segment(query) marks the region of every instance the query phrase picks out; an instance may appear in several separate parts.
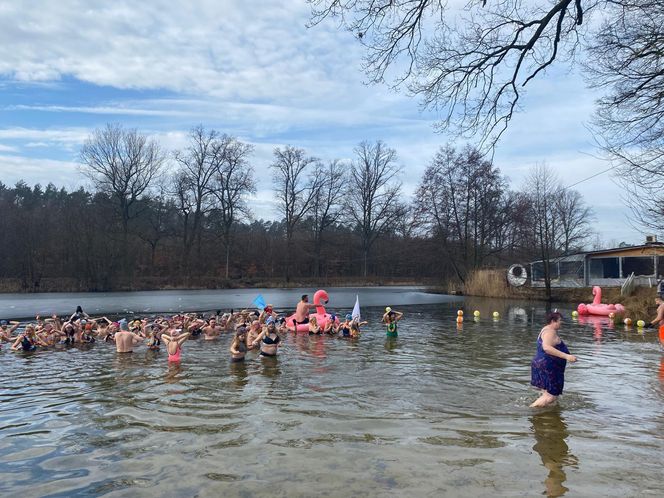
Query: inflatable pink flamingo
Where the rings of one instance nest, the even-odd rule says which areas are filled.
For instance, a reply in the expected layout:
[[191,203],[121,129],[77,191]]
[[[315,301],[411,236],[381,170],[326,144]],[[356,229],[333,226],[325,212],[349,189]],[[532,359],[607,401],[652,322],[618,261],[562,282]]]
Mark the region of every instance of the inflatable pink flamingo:
[[[325,290],[319,290],[315,292],[313,301],[316,306],[316,313],[310,313],[309,318],[315,317],[320,328],[323,329],[330,321],[334,321],[334,323],[338,323],[338,317],[331,318],[333,316],[326,312],[324,305],[329,301],[329,296]],[[286,318],[286,325],[289,330],[294,331],[296,330],[294,324],[295,314],[294,314]],[[309,324],[297,324],[297,332],[309,332]]]
[[600,315],[607,316],[611,313],[624,313],[625,309],[622,304],[601,304],[601,298],[602,292],[600,286],[594,286],[592,291],[594,296],[593,303],[585,304],[583,303],[579,304],[577,310],[580,315]]

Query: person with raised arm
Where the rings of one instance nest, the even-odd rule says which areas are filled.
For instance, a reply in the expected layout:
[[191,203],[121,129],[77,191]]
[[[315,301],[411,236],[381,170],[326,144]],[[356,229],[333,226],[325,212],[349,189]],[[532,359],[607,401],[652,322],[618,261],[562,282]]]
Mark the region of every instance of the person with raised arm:
[[0,323],[0,342],[13,342],[16,338],[12,333],[19,327],[20,323],[19,321],[15,321],[1,320]]
[[49,345],[43,341],[36,335],[35,325],[27,324],[23,333],[18,335],[15,341],[11,347],[12,350],[17,351],[31,352],[36,350],[38,345],[46,347]]
[[398,337],[398,327],[397,323],[402,319],[404,313],[393,310],[389,307],[386,307],[382,320],[386,325],[386,336],[389,338],[394,338]]
[[190,336],[190,332],[181,333],[180,329],[173,329],[170,334],[164,333],[162,334],[161,339],[167,347],[168,357],[168,362],[179,362],[181,358],[182,347],[184,343]]
[[309,324],[309,311],[311,307],[315,307],[315,305],[308,302],[308,294],[303,294],[300,301],[297,305],[295,315],[293,319],[294,323],[294,329],[297,330],[297,324]]
[[276,357],[279,346],[280,347],[281,339],[276,330],[276,325],[274,319],[270,317],[266,320],[266,324],[257,338],[253,341],[252,346],[260,344],[260,356],[267,357]]
[[128,324],[125,318],[120,321],[120,329],[114,335],[117,353],[128,353],[133,352],[133,347],[143,342],[144,338],[134,332],[130,332],[127,328]]

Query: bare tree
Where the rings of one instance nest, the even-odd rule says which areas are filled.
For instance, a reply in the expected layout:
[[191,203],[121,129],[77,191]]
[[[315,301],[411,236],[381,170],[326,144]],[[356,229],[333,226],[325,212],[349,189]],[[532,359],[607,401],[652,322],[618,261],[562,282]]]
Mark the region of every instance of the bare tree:
[[593,212],[591,208],[585,204],[582,196],[578,191],[561,188],[554,202],[554,211],[559,221],[558,247],[563,254],[569,254],[583,249],[590,239],[593,232],[590,226],[590,222],[593,218]]
[[127,270],[127,245],[130,220],[135,217],[134,207],[140,196],[146,192],[160,173],[165,158],[157,142],[141,134],[135,129],[125,129],[120,125],[108,124],[105,128],[95,130],[81,148],[80,159],[84,166],[81,170],[93,183],[97,191],[106,193],[114,200],[121,221],[123,240],[125,270]]
[[188,259],[185,255],[185,248],[189,245],[188,243],[191,239],[190,218],[195,206],[195,202],[193,194],[193,188],[189,177],[184,171],[180,170],[171,175],[171,181],[170,190],[175,199],[176,205],[180,214],[182,223],[182,229],[180,233],[182,242],[181,266],[184,266]]
[[526,181],[526,188],[530,203],[529,217],[532,224],[535,242],[542,264],[547,298],[551,299],[551,261],[558,257],[562,256],[579,249],[590,240],[592,234],[589,225],[593,212],[585,205],[581,196],[578,192],[562,187],[559,179],[550,168],[540,163],[534,167]]
[[484,264],[487,258],[504,250],[503,235],[509,222],[510,202],[507,189],[507,182],[498,169],[476,149],[469,147],[458,153],[450,145],[440,149],[423,175],[414,203],[417,220],[436,238],[460,280],[464,282],[468,272]]
[[322,264],[321,255],[324,233],[340,219],[342,213],[341,208],[343,200],[343,187],[345,180],[344,170],[346,166],[336,159],[331,161],[325,166],[318,164],[314,173],[318,187],[312,202],[311,217],[314,242],[315,265],[314,269],[316,277],[320,277]]
[[477,133],[492,145],[505,129],[516,109],[524,86],[559,58],[573,56],[578,44],[578,28],[583,24],[585,12],[598,4],[598,0],[555,0],[551,3],[540,0],[530,3],[513,0],[496,2],[478,1],[469,2],[462,13],[447,8],[447,3],[439,0],[308,0],[312,5],[312,24],[317,24],[329,17],[338,19],[341,26],[353,33],[366,48],[364,70],[373,82],[384,82],[391,67],[398,65],[404,71],[394,76],[395,86],[406,84],[411,92],[421,97],[425,107],[437,109],[445,114],[440,126],[463,133]]
[[388,147],[380,140],[372,144],[366,141],[360,143],[355,149],[357,158],[352,165],[348,190],[346,194],[346,203],[349,216],[358,229],[362,243],[363,259],[363,276],[368,276],[368,264],[371,248],[376,240],[404,211],[405,207],[399,200],[401,184],[397,177],[401,172],[401,168],[397,163],[397,155],[395,150]]
[[158,194],[151,198],[142,198],[140,202],[146,207],[141,210],[137,221],[138,225],[136,232],[137,236],[148,244],[150,248],[150,266],[155,268],[156,262],[156,256],[158,244],[167,237],[176,233],[175,224],[176,217],[174,214],[177,209],[173,199],[168,199],[164,186],[159,190]]
[[274,170],[273,178],[278,207],[284,217],[286,232],[286,253],[285,257],[286,275],[286,280],[290,281],[290,266],[293,237],[295,229],[311,209],[315,197],[319,187],[319,179],[314,176],[306,176],[311,168],[319,162],[316,158],[308,156],[304,149],[287,146],[283,149],[275,148],[274,153],[274,160],[270,167]]
[[199,258],[201,249],[202,226],[204,217],[212,207],[210,200],[211,192],[211,184],[217,171],[214,156],[215,144],[219,137],[219,133],[214,130],[207,131],[200,125],[191,130],[189,137],[191,141],[185,151],[174,151],[174,157],[179,167],[174,177],[174,192],[178,199],[180,207],[184,215],[183,246],[183,263],[185,267],[189,267],[191,250],[195,240],[197,244]]
[[551,298],[551,260],[558,255],[556,244],[558,237],[558,220],[555,213],[555,203],[560,191],[560,181],[550,168],[543,164],[538,164],[533,169],[527,179],[526,184],[531,203],[530,217],[532,221],[536,244],[542,262],[547,300]]
[[253,147],[227,135],[223,135],[214,145],[213,160],[216,170],[212,188],[212,192],[216,199],[215,212],[218,216],[225,250],[225,277],[229,279],[230,254],[237,222],[244,217],[248,218],[252,215],[246,200],[247,196],[256,192],[256,188],[252,169],[248,162],[248,157],[253,151]]
[[591,45],[587,66],[589,71],[591,85],[607,92],[598,102],[594,123],[600,144],[619,168],[616,177],[625,190],[624,200],[631,209],[636,224],[660,232],[664,231],[664,11],[661,3],[650,0],[613,0],[606,3],[611,7],[611,14],[605,17],[596,38]]

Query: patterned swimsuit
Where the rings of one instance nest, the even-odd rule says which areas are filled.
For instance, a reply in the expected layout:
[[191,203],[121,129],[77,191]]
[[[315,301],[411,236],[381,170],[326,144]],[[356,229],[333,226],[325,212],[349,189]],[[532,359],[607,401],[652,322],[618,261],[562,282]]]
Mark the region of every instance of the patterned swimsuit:
[[[564,384],[564,373],[567,361],[564,359],[547,354],[543,349],[541,333],[537,340],[537,351],[531,363],[531,384],[537,388],[546,390],[551,395],[558,396],[562,393]],[[562,340],[559,344],[555,345],[556,349],[566,354],[569,354],[569,350]]]

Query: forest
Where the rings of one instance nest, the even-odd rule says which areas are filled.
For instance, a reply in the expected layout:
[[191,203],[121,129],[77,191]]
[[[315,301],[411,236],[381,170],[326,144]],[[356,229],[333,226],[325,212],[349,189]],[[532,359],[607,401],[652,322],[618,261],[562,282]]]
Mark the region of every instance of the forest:
[[381,141],[359,143],[352,152],[352,160],[323,161],[301,148],[289,145],[275,148],[271,165],[273,219],[256,219],[251,204],[256,198],[256,175],[252,162],[252,146],[232,136],[198,126],[191,130],[187,147],[166,153],[156,141],[136,130],[112,123],[93,132],[80,150],[81,172],[93,187],[69,191],[54,185],[0,184],[0,228],[4,238],[0,250],[0,277],[4,291],[95,291],[295,284],[315,280],[330,283],[413,282],[462,283],[474,269],[542,259],[547,260],[582,249],[592,235],[589,227],[593,214],[577,191],[565,187],[553,170],[542,163],[533,167],[524,184],[516,188],[486,156],[473,147],[442,146],[428,164],[412,197],[404,193],[402,180],[407,173],[396,151]]

